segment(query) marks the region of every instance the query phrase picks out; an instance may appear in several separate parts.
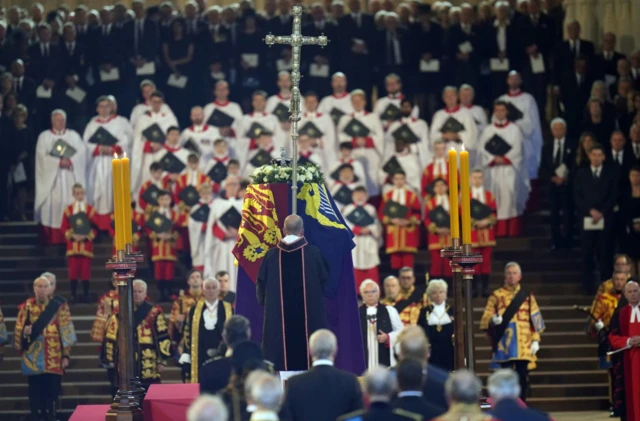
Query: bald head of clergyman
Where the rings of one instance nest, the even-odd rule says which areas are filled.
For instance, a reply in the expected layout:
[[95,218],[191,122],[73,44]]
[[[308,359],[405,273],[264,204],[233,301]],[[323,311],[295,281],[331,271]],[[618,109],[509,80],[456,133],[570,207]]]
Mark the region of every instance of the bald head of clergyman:
[[292,235],[300,237],[304,236],[304,230],[303,221],[301,217],[297,215],[290,215],[285,218],[284,224],[284,228],[285,236]]

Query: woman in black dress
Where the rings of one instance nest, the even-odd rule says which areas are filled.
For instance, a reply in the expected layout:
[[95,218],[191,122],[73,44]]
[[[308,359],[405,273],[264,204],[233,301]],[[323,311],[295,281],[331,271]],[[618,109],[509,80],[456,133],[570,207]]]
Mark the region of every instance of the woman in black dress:
[[626,228],[626,235],[622,243],[623,252],[629,255],[632,260],[632,273],[637,277],[640,273],[640,166],[635,165],[630,169],[629,176],[631,190],[623,195],[620,200],[620,209]]
[[454,349],[453,342],[454,326],[453,322],[454,318],[454,310],[446,301],[448,285],[443,279],[432,279],[427,286],[427,296],[429,300],[429,304],[422,308],[418,320],[418,326],[422,327],[429,340],[431,347],[431,351],[429,363],[449,371],[454,370]]
[[581,132],[589,131],[594,134],[599,143],[604,147],[607,152],[611,151],[609,140],[611,135],[615,129],[615,119],[607,120],[603,113],[602,105],[599,99],[594,98],[589,101],[587,106],[589,114],[588,115],[581,125]]
[[12,180],[13,186],[12,202],[13,204],[13,212],[17,220],[27,221],[26,210],[28,192],[34,188],[35,160],[35,154],[37,138],[33,129],[26,124],[28,113],[27,107],[19,103],[15,108],[12,114],[14,125],[11,135],[11,145],[12,165],[17,169],[13,174]]
[[[193,97],[189,93],[192,86],[194,47],[193,41],[187,34],[185,21],[181,18],[175,18],[170,25],[170,32],[162,46],[164,63],[167,69],[167,86],[166,90],[167,98],[167,102],[171,104],[175,115],[178,120],[180,127],[187,127],[189,124],[190,97]],[[186,84],[184,87],[168,85],[170,79],[177,82],[183,81],[182,77],[187,77]]]

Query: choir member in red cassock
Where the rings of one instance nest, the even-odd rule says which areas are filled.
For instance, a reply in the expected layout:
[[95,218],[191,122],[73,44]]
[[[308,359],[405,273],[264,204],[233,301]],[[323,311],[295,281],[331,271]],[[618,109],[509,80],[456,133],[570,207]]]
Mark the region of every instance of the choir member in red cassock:
[[163,172],[162,167],[159,163],[155,162],[149,166],[150,178],[142,184],[138,192],[137,199],[137,211],[142,213],[146,212],[147,207],[152,206],[157,206],[157,195],[160,190],[168,190],[169,186],[169,181]]
[[178,213],[171,209],[171,196],[169,192],[165,191],[160,191],[158,195],[158,207],[151,207],[147,213],[145,227],[148,236],[151,241],[152,260],[154,268],[154,278],[157,284],[161,297],[161,301],[168,301],[174,280],[175,274],[175,267],[177,258],[176,249],[176,242],[178,235],[176,231],[176,227],[180,222]]
[[629,280],[625,287],[625,297],[628,304],[618,308],[612,319],[609,340],[614,350],[626,349],[619,353],[622,353],[622,367],[616,367],[616,409],[622,414],[621,419],[628,421],[640,421],[640,286],[636,280]]
[[484,188],[484,177],[482,169],[475,169],[471,175],[471,193],[472,243],[474,251],[481,254],[483,258],[482,262],[476,269],[476,282],[473,289],[474,293],[474,297],[480,294],[486,299],[489,295],[488,285],[491,272],[492,254],[493,248],[496,244],[495,237],[494,228],[496,221],[496,200],[492,193]]
[[433,142],[434,154],[433,162],[427,165],[422,174],[421,187],[421,195],[423,198],[433,194],[433,182],[437,179],[443,179],[447,184],[449,179],[448,166],[446,155],[446,143],[441,138]]
[[89,282],[91,278],[91,262],[94,256],[93,251],[93,241],[96,235],[96,231],[94,227],[96,217],[96,213],[94,208],[86,203],[85,199],[86,195],[84,187],[80,184],[76,183],[72,188],[72,192],[74,199],[74,203],[70,205],[65,209],[62,221],[61,228],[65,235],[66,239],[66,253],[68,260],[68,271],[71,287],[72,301],[77,301],[77,292],[78,280],[82,280],[83,292],[83,299],[88,302]]
[[449,227],[450,225],[449,208],[449,198],[447,194],[447,185],[445,181],[441,179],[436,179],[433,188],[435,194],[427,199],[425,205],[425,212],[424,223],[428,230],[428,248],[430,252],[431,260],[430,278],[443,278],[450,279],[452,275],[451,268],[447,259],[442,258],[440,254],[442,249],[450,246],[451,240]]
[[402,172],[398,172],[392,176],[394,188],[383,196],[379,211],[379,217],[386,229],[386,237],[385,241],[386,251],[390,256],[392,269],[398,269],[405,266],[413,267],[415,254],[419,243],[419,229],[421,205],[418,197],[406,184],[406,175]]

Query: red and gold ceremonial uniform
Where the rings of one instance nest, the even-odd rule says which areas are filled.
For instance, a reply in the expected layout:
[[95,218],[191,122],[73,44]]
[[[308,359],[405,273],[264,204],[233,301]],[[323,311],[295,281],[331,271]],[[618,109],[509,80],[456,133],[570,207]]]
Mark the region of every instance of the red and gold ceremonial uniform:
[[[379,217],[386,229],[386,236],[385,241],[386,253],[390,254],[391,266],[392,269],[398,269],[405,266],[414,267],[414,254],[416,253],[419,242],[419,229],[421,206],[420,201],[417,195],[407,187],[399,189],[395,188],[383,195],[379,210]],[[407,207],[410,210],[406,217],[409,221],[409,225],[405,227],[393,225],[390,218],[384,215],[383,210],[387,202],[394,201]]]
[[143,183],[140,188],[138,192],[138,199],[137,203],[140,211],[145,213],[149,204],[144,199],[144,195],[147,189],[154,183],[157,187],[162,190],[169,190],[169,177],[165,175],[161,178],[163,179],[155,183],[153,180],[148,180]]
[[429,214],[432,210],[439,206],[443,207],[445,210],[449,211],[448,206],[448,195],[443,195],[439,197],[435,196],[426,199],[425,206],[425,212],[424,223],[428,231],[427,239],[428,247],[431,258],[431,265],[430,274],[431,278],[446,277],[452,277],[451,267],[447,259],[441,258],[441,250],[451,246],[451,239],[450,235],[440,235],[436,232],[438,228],[433,220],[431,220]]
[[151,255],[154,266],[154,277],[156,281],[173,281],[175,276],[175,265],[177,260],[176,243],[178,236],[176,229],[181,224],[181,216],[176,212],[170,209],[162,209],[158,207],[150,207],[148,212],[146,212],[145,221],[149,220],[153,212],[158,212],[163,213],[174,223],[170,231],[171,239],[167,240],[160,239],[157,233],[146,227],[148,237],[151,243]]
[[115,312],[116,312],[119,304],[117,290],[111,290],[100,297],[98,303],[96,315],[91,331],[91,337],[94,342],[102,343],[105,335],[106,326],[110,316]]
[[427,300],[426,295],[426,290],[424,286],[419,286],[413,285],[406,291],[401,290],[395,300],[393,300],[388,297],[380,301],[382,304],[392,306],[397,310],[401,320],[405,326],[412,325],[417,325],[422,307],[426,304]]
[[[74,232],[68,218],[73,215],[77,204],[73,204],[66,207],[63,216],[61,228],[65,234],[66,240],[66,254],[68,262],[68,272],[69,278],[72,282],[78,280],[89,281],[91,278],[91,261],[94,256],[93,241],[96,235],[96,230],[92,228],[90,232],[83,241],[77,241],[73,239]],[[91,205],[83,204],[85,210],[90,223],[94,223],[96,216],[95,210]]]
[[421,194],[424,199],[428,194],[428,187],[437,179],[441,179],[445,181],[448,185],[449,176],[448,171],[448,164],[445,157],[441,159],[435,159],[433,162],[426,166],[423,172],[421,180]]
[[[482,262],[476,269],[476,273],[487,276],[491,274],[492,258],[492,251],[496,244],[495,235],[496,214],[497,210],[495,197],[492,193],[484,189],[479,193],[483,196],[475,199],[480,201],[492,210],[492,215],[488,218],[491,224],[485,228],[476,228],[473,224],[477,221],[471,220],[472,228],[471,234],[472,240],[472,246],[475,252],[481,254],[483,258]],[[472,191],[471,198],[474,199]]]
[[182,289],[179,296],[173,301],[169,319],[169,333],[173,347],[177,346],[179,350],[179,354],[183,354],[180,345],[184,321],[178,321],[178,316],[184,314],[185,320],[191,309],[202,295],[201,292],[193,293],[190,290],[185,293]]

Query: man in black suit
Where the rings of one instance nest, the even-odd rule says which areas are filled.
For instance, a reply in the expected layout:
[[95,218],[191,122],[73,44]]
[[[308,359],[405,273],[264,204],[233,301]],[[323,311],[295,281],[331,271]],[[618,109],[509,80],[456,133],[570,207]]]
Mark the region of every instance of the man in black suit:
[[493,417],[502,421],[548,421],[549,417],[542,413],[522,405],[518,400],[520,393],[520,385],[518,375],[513,369],[498,369],[488,378],[488,390],[492,403],[493,407],[491,412]]
[[626,58],[624,54],[620,53],[615,50],[617,38],[615,34],[611,32],[604,33],[602,44],[602,51],[595,56],[593,67],[598,78],[610,83],[617,79],[618,72],[617,71],[617,66],[618,60]]
[[[603,165],[606,157],[604,149],[601,145],[596,145],[591,148],[589,155],[590,166],[579,170],[576,175],[573,191],[574,202],[577,210],[578,223],[581,227],[581,244],[583,255],[583,287],[585,294],[592,295],[597,281],[610,278],[612,272],[610,263],[612,259],[614,248],[612,233],[614,222],[614,214],[613,210],[618,198],[618,172],[614,165]],[[595,262],[598,262],[599,276],[594,279]],[[601,229],[597,224],[602,224]]]
[[[491,102],[503,94],[505,90],[504,81],[511,70],[521,71],[523,53],[522,52],[522,42],[517,26],[511,23],[510,19],[510,10],[507,2],[497,2],[495,5],[495,19],[485,27],[486,39],[483,44],[483,52],[485,59],[489,60],[491,75]],[[499,59],[498,63],[508,63],[508,67],[504,69],[492,66],[492,60]]]
[[549,195],[551,206],[552,249],[571,248],[572,234],[572,229],[574,221],[573,214],[573,203],[571,197],[570,173],[574,167],[576,142],[572,139],[567,138],[567,124],[562,118],[555,118],[550,125],[553,140],[545,144],[543,148],[541,166],[541,174],[550,180]]
[[30,116],[35,115],[35,105],[37,84],[33,79],[25,75],[25,68],[24,63],[21,59],[17,59],[11,63],[11,73],[13,77],[13,90],[18,96],[18,101],[27,107]]
[[412,359],[403,359],[400,363],[396,365],[397,381],[399,391],[397,397],[392,404],[393,408],[400,409],[420,415],[423,420],[430,420],[435,418],[445,412],[429,404],[425,399],[422,391],[424,382],[424,377],[422,373],[422,362]]
[[101,24],[92,30],[90,37],[91,39],[91,61],[96,82],[94,96],[107,95],[118,95],[120,91],[119,87],[122,86],[122,74],[119,74],[118,80],[107,80],[111,78],[101,78],[101,73],[106,76],[108,74],[114,75],[113,69],[118,69],[118,73],[122,72],[122,62],[124,55],[122,40],[122,29],[118,29],[112,22],[112,17],[111,10],[107,8],[100,9],[100,18]]
[[7,25],[5,21],[0,21],[0,71],[3,72],[8,70],[11,62],[14,56],[14,48],[13,44],[7,35],[6,27]]
[[[412,57],[410,43],[410,31],[401,27],[398,15],[394,12],[388,12],[384,18],[385,26],[385,30],[378,33],[378,44],[379,58],[377,59],[378,69],[378,78],[377,82],[379,97],[394,94],[387,91],[385,81],[387,75],[392,74],[398,75],[407,85],[414,79],[409,76],[409,71],[415,74],[415,67],[409,66]],[[411,87],[407,86],[407,91],[412,91]]]
[[374,79],[372,73],[372,69],[377,59],[376,51],[379,50],[375,44],[376,37],[375,36],[376,31],[373,16],[361,11],[361,4],[359,0],[349,0],[349,5],[350,13],[345,15],[339,19],[338,24],[339,37],[342,41],[340,44],[341,51],[337,53],[339,58],[343,59],[342,65],[353,89],[360,89],[364,90],[370,100]]
[[74,12],[73,23],[76,28],[77,37],[78,41],[86,45],[90,38],[90,26],[87,19],[87,15],[89,11],[86,5],[80,5],[75,8]]
[[194,1],[190,1],[185,4],[184,9],[184,18],[187,31],[186,30],[186,35],[191,38],[195,40],[201,30],[204,26],[202,21],[198,15],[197,5]]
[[[418,106],[421,112],[421,117],[430,122],[433,115],[438,110],[439,100],[439,96],[445,84],[444,79],[443,42],[444,36],[444,32],[441,25],[432,19],[431,5],[427,4],[420,4],[418,22],[411,28],[411,39],[420,40],[413,50],[414,56],[411,63],[413,67],[413,72],[417,73],[415,90],[418,94]],[[432,60],[437,60],[440,65],[439,71],[434,71],[426,72],[421,70],[421,62],[427,64]]]
[[226,346],[219,348],[219,354],[211,359],[206,361],[199,371],[200,394],[206,393],[214,395],[223,389],[228,385],[232,370],[232,361],[233,349],[239,344],[248,341],[251,335],[249,321],[244,316],[234,315],[225,323],[222,335],[223,341]]
[[[303,48],[302,55],[304,73],[307,76],[301,79],[303,92],[315,91],[321,99],[331,93],[330,75],[334,73],[332,70],[332,61],[335,66],[335,60],[339,57],[335,57],[334,52],[339,44],[330,42],[328,46],[322,48],[318,46],[310,46]],[[325,17],[325,11],[321,4],[317,4],[312,7],[311,13],[312,21],[303,26],[302,32],[306,36],[316,37],[324,34],[330,39],[336,39],[338,29],[335,23],[327,21]]]
[[[378,366],[367,371],[364,382],[367,396],[370,403],[368,410],[358,410],[338,417],[336,421],[418,421],[422,420],[422,416],[418,414],[410,412],[397,408],[393,408],[390,404],[391,397],[395,391],[394,373],[382,366]],[[333,419],[326,416],[323,420]]]
[[481,49],[479,28],[473,24],[474,12],[470,5],[466,4],[462,6],[460,17],[460,23],[450,26],[446,37],[446,50],[451,60],[449,69],[452,73],[454,86],[459,86],[466,83],[474,87],[477,92],[478,88],[478,67],[481,56]]
[[63,28],[63,34],[60,47],[61,51],[61,76],[59,94],[61,105],[70,117],[69,122],[70,127],[81,127],[86,123],[85,119],[87,110],[87,103],[86,99],[79,103],[65,94],[68,89],[74,89],[76,86],[87,92],[88,86],[86,79],[88,65],[88,61],[86,55],[86,46],[77,40],[76,26],[69,21]]
[[635,159],[634,152],[629,144],[627,144],[626,138],[623,132],[616,130],[610,135],[610,142],[611,150],[608,157],[613,165],[617,168],[619,175],[618,191],[620,195],[623,195],[630,190],[630,182],[628,176],[631,167],[634,163]]
[[330,330],[320,329],[312,334],[309,340],[310,355],[313,361],[313,367],[307,372],[290,378],[286,383],[286,396],[284,406],[288,409],[291,421],[319,421],[334,420],[343,415],[363,408],[362,391],[357,378],[353,374],[334,368],[333,363],[337,350],[337,341],[335,336]]
[[220,285],[220,294],[219,299],[222,301],[227,302],[233,305],[235,301],[236,297],[236,293],[229,290],[230,286],[230,277],[228,271],[218,271],[215,275],[215,277],[218,281]]
[[[595,55],[595,49],[593,43],[580,38],[581,28],[578,21],[574,20],[567,24],[567,29],[568,39],[562,42],[560,46],[556,50],[554,75],[560,77],[572,71],[575,60],[579,57],[584,57],[592,67]],[[556,80],[556,85],[560,83],[560,80]]]
[[559,87],[560,99],[564,108],[564,117],[567,123],[570,135],[575,136],[580,135],[580,124],[584,118],[584,114],[587,101],[590,99],[593,81],[588,71],[587,59],[583,57],[579,57],[574,60],[572,71],[566,73],[562,79]]
[[31,45],[28,50],[29,58],[26,74],[33,79],[37,86],[41,86],[47,89],[49,93],[48,97],[44,94],[35,100],[34,120],[33,123],[37,131],[45,130],[50,125],[50,114],[54,107],[54,89],[60,75],[60,53],[59,46],[51,42],[51,27],[45,23],[41,23],[37,29],[39,41]]

